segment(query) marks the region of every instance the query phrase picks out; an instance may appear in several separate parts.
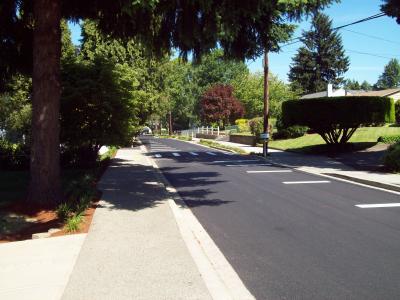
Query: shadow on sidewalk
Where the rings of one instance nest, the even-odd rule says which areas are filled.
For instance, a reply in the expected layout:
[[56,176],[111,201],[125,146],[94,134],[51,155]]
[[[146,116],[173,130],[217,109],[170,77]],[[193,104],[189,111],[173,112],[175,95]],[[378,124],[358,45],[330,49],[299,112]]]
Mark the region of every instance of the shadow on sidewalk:
[[[132,161],[116,158],[107,170],[98,186],[103,192],[102,199],[98,207],[106,208],[110,210],[126,210],[135,211],[155,207],[171,197],[166,190],[163,182],[157,173],[157,170],[150,166],[137,163],[133,165]],[[206,205],[207,206],[215,206],[224,204],[230,201],[222,201],[218,199],[206,199],[208,195],[213,192],[204,187],[216,184],[223,181],[211,179],[220,176],[218,172],[194,172],[177,174],[176,179],[173,184],[176,188],[183,187],[189,187],[190,189],[181,193],[180,195],[190,207]],[[170,171],[180,169],[179,167],[175,168],[169,167],[166,171]]]

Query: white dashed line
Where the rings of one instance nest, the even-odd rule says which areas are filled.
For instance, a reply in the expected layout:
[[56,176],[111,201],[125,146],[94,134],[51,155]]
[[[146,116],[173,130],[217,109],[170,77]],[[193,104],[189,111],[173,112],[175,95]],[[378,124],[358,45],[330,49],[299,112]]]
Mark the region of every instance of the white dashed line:
[[355,205],[356,207],[363,208],[379,208],[396,207],[400,207],[400,203],[382,203],[380,204],[363,204]]
[[247,167],[262,166],[272,166],[272,164],[228,164],[224,166],[229,167]]
[[320,180],[322,181],[284,181],[283,184],[309,184],[326,183],[330,183],[330,181]]
[[289,173],[293,171],[290,170],[256,170],[252,171],[245,171],[248,173]]
[[198,156],[198,153],[194,152],[189,152],[190,154],[194,156]]
[[155,154],[154,157],[159,158],[163,156],[160,154]]
[[260,160],[222,160],[220,161],[213,161],[213,163],[232,163],[239,162],[237,163],[246,162],[260,162]]
[[182,156],[178,153],[174,153],[176,152],[172,153],[173,156],[177,157]]

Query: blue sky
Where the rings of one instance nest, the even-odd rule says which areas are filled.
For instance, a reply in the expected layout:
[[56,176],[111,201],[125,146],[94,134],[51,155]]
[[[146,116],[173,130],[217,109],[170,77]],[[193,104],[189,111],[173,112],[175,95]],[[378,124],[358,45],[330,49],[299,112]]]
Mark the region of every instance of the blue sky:
[[[340,31],[346,53],[350,59],[350,66],[349,70],[345,75],[346,78],[355,79],[359,81],[366,80],[371,83],[375,83],[382,72],[385,64],[392,58],[400,59],[400,25],[396,23],[394,19],[385,16],[376,19],[351,26]],[[333,21],[333,26],[336,27],[379,13],[380,9],[381,0],[342,0],[342,2],[334,4],[329,8],[324,11]],[[282,80],[287,81],[287,75],[292,58],[301,43],[297,43],[283,48],[280,53],[270,53],[270,68],[271,72],[278,75]],[[262,61],[260,57],[254,61],[248,61],[247,64],[250,70],[254,72],[262,70]],[[80,34],[80,29],[79,25],[71,25],[72,37],[75,44],[79,44]],[[300,36],[302,31],[309,28],[309,20],[306,20],[300,24],[293,37]],[[364,36],[363,34],[377,37],[381,39]],[[370,53],[371,55],[361,54],[356,52]],[[389,41],[380,40],[384,39]]]

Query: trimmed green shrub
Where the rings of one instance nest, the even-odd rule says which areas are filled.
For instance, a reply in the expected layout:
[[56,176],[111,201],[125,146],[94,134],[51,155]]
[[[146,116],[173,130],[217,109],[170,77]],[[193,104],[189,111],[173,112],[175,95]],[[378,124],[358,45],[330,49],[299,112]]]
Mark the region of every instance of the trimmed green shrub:
[[290,126],[286,128],[282,129],[281,129],[277,132],[273,134],[273,139],[284,139],[297,138],[305,135],[309,129],[307,126],[303,126],[293,125],[295,126]]
[[235,125],[236,124],[238,128],[238,132],[246,132],[250,131],[249,123],[248,119],[238,119],[235,121]]
[[390,170],[399,172],[400,170],[400,142],[397,143],[392,145],[388,148],[388,149],[383,159],[385,166]]
[[6,140],[0,138],[0,169],[7,170],[14,170],[29,169],[29,147],[25,145],[21,144],[17,144],[11,143]]
[[400,124],[400,100],[397,100],[396,104],[395,102],[395,119],[397,124]]
[[388,144],[392,144],[399,143],[400,141],[400,135],[386,135],[384,136],[380,136],[377,141],[383,143]]
[[356,130],[356,129],[362,125],[386,123],[390,123],[394,122],[394,103],[393,99],[386,97],[367,97],[347,96],[345,97],[329,97],[299,100],[292,100],[284,102],[282,105],[283,126],[287,127],[295,125],[307,126],[316,133],[320,134],[327,144],[343,144],[347,142]]

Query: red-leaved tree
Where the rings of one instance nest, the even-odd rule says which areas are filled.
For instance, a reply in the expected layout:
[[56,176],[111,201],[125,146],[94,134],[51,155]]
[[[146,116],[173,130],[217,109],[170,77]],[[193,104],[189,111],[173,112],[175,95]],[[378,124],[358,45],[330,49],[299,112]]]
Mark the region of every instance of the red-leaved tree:
[[219,84],[220,85],[215,85],[209,88],[202,96],[200,106],[201,104],[201,118],[203,122],[207,124],[212,123],[217,123],[223,126],[234,123],[236,119],[243,117],[245,112],[244,108],[242,104],[238,99],[234,97],[233,92],[233,87],[229,85],[225,85]]

